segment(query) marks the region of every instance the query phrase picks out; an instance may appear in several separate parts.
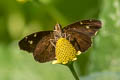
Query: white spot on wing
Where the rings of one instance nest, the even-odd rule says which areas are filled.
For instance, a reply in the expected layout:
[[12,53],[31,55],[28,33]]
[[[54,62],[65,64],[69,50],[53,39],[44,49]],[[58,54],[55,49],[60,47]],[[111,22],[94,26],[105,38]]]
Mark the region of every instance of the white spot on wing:
[[28,39],[28,37],[25,37],[25,39]]
[[29,42],[29,44],[33,44],[33,41],[32,40],[27,42]]
[[98,32],[95,32],[95,36],[97,33]]
[[35,33],[34,36],[35,37],[38,35]]
[[88,20],[91,22],[93,20]]
[[87,26],[85,27],[88,29],[91,27]]
[[84,23],[80,22],[81,25]]

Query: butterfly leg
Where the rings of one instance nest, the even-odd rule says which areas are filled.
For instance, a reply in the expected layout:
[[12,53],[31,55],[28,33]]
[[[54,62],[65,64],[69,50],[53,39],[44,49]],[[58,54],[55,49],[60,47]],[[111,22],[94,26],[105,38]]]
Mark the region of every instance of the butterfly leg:
[[70,41],[70,38],[71,40],[70,34],[68,34],[66,38]]
[[56,48],[55,44],[55,40],[54,39],[50,39],[50,43]]
[[63,37],[70,41],[70,34],[67,35],[66,33],[63,33]]
[[65,38],[70,41],[70,34],[66,35],[68,34],[64,33],[64,38]]
[[63,37],[66,38],[67,36],[67,34],[65,33],[63,33]]

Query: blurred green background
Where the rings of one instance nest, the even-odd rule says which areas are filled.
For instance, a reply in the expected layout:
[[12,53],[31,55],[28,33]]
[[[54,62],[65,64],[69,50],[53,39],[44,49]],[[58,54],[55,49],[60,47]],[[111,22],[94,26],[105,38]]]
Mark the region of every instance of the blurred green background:
[[64,26],[73,22],[78,21],[84,19],[96,19],[101,20],[103,24],[102,27],[103,27],[100,31],[95,38],[93,43],[94,45],[84,54],[80,55],[78,60],[75,62],[74,66],[81,80],[120,80],[120,26],[120,0],[16,0],[0,0],[0,80],[74,80],[74,78],[68,68],[59,64],[53,65],[49,62],[49,63],[40,64],[34,60],[32,54],[29,54],[26,52],[19,50],[18,45],[18,41],[24,37],[24,36],[33,32],[47,30],[52,30],[55,24],[58,22]]

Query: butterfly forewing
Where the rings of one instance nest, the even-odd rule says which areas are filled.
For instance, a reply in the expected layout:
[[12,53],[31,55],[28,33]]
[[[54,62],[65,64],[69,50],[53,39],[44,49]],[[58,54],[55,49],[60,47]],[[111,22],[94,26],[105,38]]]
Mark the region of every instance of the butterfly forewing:
[[73,31],[80,32],[84,34],[85,34],[90,37],[95,35],[97,31],[101,28],[101,22],[98,20],[82,20],[84,21],[79,21],[75,23],[69,25],[65,27],[64,26],[64,30],[63,28],[64,32]]
[[92,36],[94,36],[101,27],[101,22],[98,20],[82,20],[84,21],[80,21],[69,25],[63,28],[63,32],[67,34],[68,35],[69,33],[70,37],[70,40],[73,45],[76,49],[76,50],[80,50],[82,52],[86,51],[91,45],[92,44],[91,40]]
[[25,37],[20,41],[19,40],[19,45],[20,49],[30,52],[34,52],[34,50],[37,44],[44,36],[48,35],[53,31],[42,31],[40,32],[36,32]]

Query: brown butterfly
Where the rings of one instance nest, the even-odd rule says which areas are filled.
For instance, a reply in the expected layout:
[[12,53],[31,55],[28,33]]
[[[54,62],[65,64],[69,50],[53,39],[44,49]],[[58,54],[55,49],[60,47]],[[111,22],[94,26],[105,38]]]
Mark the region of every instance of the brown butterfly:
[[77,51],[85,52],[90,46],[91,46],[92,42],[91,40],[92,36],[96,35],[97,31],[101,28],[101,21],[97,20],[81,20],[83,21],[79,21],[72,24],[68,25],[62,29],[61,25],[60,24],[56,24],[56,26],[55,26],[53,31],[46,31],[36,32],[25,37],[19,42],[19,45],[20,49],[30,52],[32,52],[35,60],[41,62],[41,63],[46,62],[53,60],[55,60],[55,46],[56,42],[60,37],[64,37],[70,41],[73,46],[74,46]]

